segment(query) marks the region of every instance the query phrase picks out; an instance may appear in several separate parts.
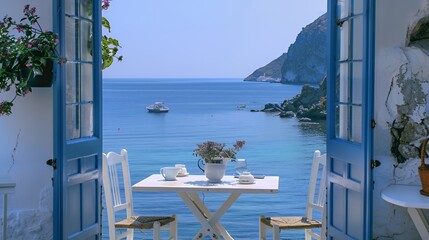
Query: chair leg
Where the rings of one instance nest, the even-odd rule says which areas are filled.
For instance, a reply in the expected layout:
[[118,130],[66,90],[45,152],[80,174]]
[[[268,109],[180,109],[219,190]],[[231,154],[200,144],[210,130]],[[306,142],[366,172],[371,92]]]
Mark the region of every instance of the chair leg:
[[171,222],[170,225],[170,239],[177,240],[178,238],[178,223],[176,215],[175,214],[171,216],[174,217],[175,221]]
[[161,238],[160,233],[160,224],[157,220],[153,225],[153,239],[155,240],[159,240],[161,239],[160,236]]
[[266,226],[262,221],[263,218],[265,218],[265,216],[261,215],[259,219],[259,239],[261,240],[265,240],[266,238],[266,228],[267,228]]
[[133,240],[134,238],[134,229],[126,229],[127,233],[128,231],[127,236],[127,240]]
[[280,238],[280,229],[278,225],[273,225],[273,240],[279,240]]

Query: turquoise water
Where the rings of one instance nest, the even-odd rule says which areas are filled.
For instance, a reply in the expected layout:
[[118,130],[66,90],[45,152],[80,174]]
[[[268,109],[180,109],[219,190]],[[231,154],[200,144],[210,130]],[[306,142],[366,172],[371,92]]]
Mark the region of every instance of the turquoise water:
[[[191,154],[196,144],[208,140],[219,141],[230,145],[236,140],[246,140],[246,146],[238,153],[237,158],[246,158],[250,172],[280,176],[280,189],[278,194],[243,194],[222,218],[221,222],[235,239],[258,239],[258,219],[260,214],[271,215],[304,215],[307,187],[313,152],[318,149],[325,153],[325,131],[324,124],[301,123],[294,119],[281,119],[275,114],[259,112],[250,112],[251,109],[262,109],[265,103],[280,103],[285,99],[291,98],[300,92],[302,86],[251,82],[244,82],[240,79],[105,79],[103,86],[103,152],[114,151],[118,152],[125,147],[129,154],[131,180],[133,184],[154,173],[158,173],[162,166],[172,166],[177,163],[185,164],[190,174],[203,174],[196,165],[197,159]],[[133,194],[135,213],[144,215],[177,214],[179,223],[179,239],[190,239],[200,230],[200,225],[179,197],[173,193],[144,193],[138,192]],[[228,195],[221,194],[204,194],[203,198],[210,210],[215,210]],[[170,112],[162,114],[153,114],[146,111],[145,107],[156,101],[163,101],[169,106]],[[303,231],[291,231],[287,234],[281,233],[285,239],[303,239]],[[137,239],[151,239],[151,233],[137,233]],[[103,233],[105,239],[107,232],[107,217],[104,210]],[[232,174],[234,169],[234,162],[227,165],[227,173]]]

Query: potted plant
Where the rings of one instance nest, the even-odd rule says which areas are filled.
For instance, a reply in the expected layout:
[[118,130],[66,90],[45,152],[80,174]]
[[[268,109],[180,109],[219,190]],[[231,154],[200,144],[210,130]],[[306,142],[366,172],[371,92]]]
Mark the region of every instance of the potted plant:
[[[193,150],[193,155],[199,157],[199,159],[197,163],[199,167],[205,174],[207,179],[211,182],[220,182],[225,174],[226,166],[227,162],[231,160],[233,161],[237,152],[245,145],[245,141],[241,140],[237,140],[233,145],[233,148],[227,148],[225,143],[219,143],[212,141],[207,141],[200,144],[197,144],[197,148]],[[203,163],[204,169],[200,166],[200,163]]]
[[[56,52],[56,48],[59,43],[58,36],[51,31],[44,31],[38,21],[40,17],[36,14],[36,8],[29,5],[25,5],[23,12],[25,16],[18,21],[13,20],[11,17],[5,16],[0,22],[0,92],[16,91],[11,100],[0,102],[0,115],[11,115],[13,103],[18,96],[24,96],[33,90],[31,86],[52,86],[52,68],[54,60],[63,61]],[[44,85],[39,82],[45,73],[48,83]],[[32,80],[36,81],[32,85]]]

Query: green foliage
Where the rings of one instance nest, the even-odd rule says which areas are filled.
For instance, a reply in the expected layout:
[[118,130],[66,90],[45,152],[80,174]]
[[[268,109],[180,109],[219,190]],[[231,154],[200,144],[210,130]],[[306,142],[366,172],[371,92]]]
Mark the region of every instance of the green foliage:
[[[111,66],[114,61],[115,57],[118,61],[122,61],[123,57],[124,56],[117,56],[118,51],[121,46],[118,40],[114,38],[104,35],[102,37],[102,68],[103,70]],[[110,23],[105,17],[102,17],[102,26],[107,29],[109,33],[111,32],[111,28]],[[110,0],[103,0],[102,7],[103,10],[107,10],[109,8],[110,4]]]
[[[56,49],[59,43],[58,36],[51,31],[44,31],[41,27],[38,21],[41,18],[35,14],[36,8],[26,4],[23,11],[24,15],[19,21],[14,21],[11,17],[5,16],[0,22],[0,93],[14,90],[15,94],[11,100],[7,100],[0,102],[0,115],[11,115],[14,100],[19,96],[24,96],[32,90],[28,83],[31,78],[43,74],[43,70],[48,61],[57,60],[60,64],[66,61],[58,56]],[[103,34],[101,43],[102,47],[102,69],[106,69],[113,64],[115,57],[118,61],[122,61],[123,56],[117,56],[120,45],[118,40]],[[109,21],[104,16],[102,19],[102,26],[107,29],[110,34],[111,29]],[[102,10],[108,10],[111,0],[102,0]]]
[[31,92],[31,88],[28,84],[29,80],[34,77],[43,74],[43,70],[48,60],[59,60],[61,63],[63,60],[59,58],[56,49],[59,42],[57,35],[51,31],[44,31],[38,22],[39,16],[35,14],[36,8],[25,5],[23,12],[24,16],[18,22],[7,16],[6,15],[0,23],[0,93],[15,90],[15,96],[10,100],[0,102],[0,115],[11,115],[14,100],[19,96],[24,96]]
[[205,161],[206,163],[210,163],[215,162],[217,158],[227,158],[234,159],[237,152],[242,148],[243,148],[246,142],[243,140],[238,140],[233,144],[233,148],[226,148],[226,144],[224,143],[220,143],[212,141],[207,141],[200,144],[197,144],[197,148],[193,150],[193,155],[199,157]]

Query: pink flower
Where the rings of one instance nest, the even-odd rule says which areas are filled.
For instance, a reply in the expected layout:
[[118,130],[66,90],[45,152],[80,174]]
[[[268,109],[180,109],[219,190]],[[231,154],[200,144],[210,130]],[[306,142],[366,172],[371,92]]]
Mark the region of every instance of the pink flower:
[[23,28],[19,25],[16,27],[16,30],[20,33],[24,32]]
[[102,0],[102,8],[103,10],[107,10],[109,8],[110,4],[110,0]]
[[25,67],[26,66],[28,68],[30,68],[32,65],[32,63],[26,63]]
[[34,7],[31,8],[31,10],[29,5],[25,5],[24,9],[23,10],[24,14],[29,15],[34,15],[36,11],[36,8]]
[[28,4],[24,6],[23,12],[26,14],[28,13],[30,5]]

